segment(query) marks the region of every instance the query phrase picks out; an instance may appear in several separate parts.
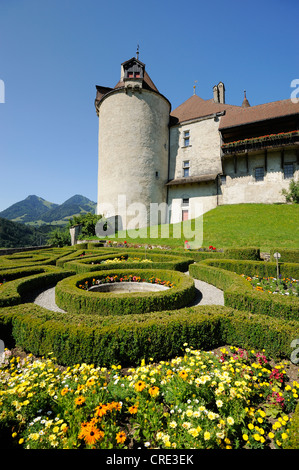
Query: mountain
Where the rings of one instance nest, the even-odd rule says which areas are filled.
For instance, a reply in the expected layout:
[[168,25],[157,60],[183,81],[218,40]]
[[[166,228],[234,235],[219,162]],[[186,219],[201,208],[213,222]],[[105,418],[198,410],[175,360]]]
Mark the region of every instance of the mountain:
[[14,204],[0,213],[0,217],[15,222],[22,222],[23,224],[39,226],[47,224],[58,225],[66,225],[71,217],[75,215],[83,214],[88,212],[95,213],[96,203],[81,195],[75,195],[60,205],[47,201],[40,197],[32,195],[19,202]]
[[33,195],[29,195],[26,199],[14,204],[0,213],[0,217],[13,221],[18,222],[26,223],[31,222],[34,220],[39,220],[42,214],[49,210],[52,210],[59,205],[47,201],[40,197]]
[[95,213],[96,204],[87,198],[83,196],[79,195],[75,195],[60,205],[56,207],[51,209],[42,215],[42,220],[47,223],[53,223],[59,221],[65,221],[66,224],[72,216],[84,213],[90,212]]
[[29,246],[40,246],[46,244],[50,231],[55,228],[52,226],[46,225],[42,227],[37,228],[26,225],[27,224],[13,222],[4,218],[0,218],[0,248],[15,248]]

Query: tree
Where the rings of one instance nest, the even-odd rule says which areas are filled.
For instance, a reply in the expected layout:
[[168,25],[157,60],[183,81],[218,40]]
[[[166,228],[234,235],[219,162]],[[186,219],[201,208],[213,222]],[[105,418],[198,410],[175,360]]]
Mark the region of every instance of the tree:
[[71,240],[69,230],[64,230],[64,231],[57,229],[56,229],[49,233],[48,243],[53,246],[55,247],[59,247],[68,246],[71,244]]
[[289,186],[289,190],[283,189],[280,193],[286,197],[286,202],[290,202],[294,203],[299,204],[299,182],[295,182],[295,181],[293,178],[290,182]]
[[95,236],[95,228],[96,224],[102,217],[102,215],[97,215],[90,212],[85,214],[81,214],[70,219],[69,222],[68,228],[72,227],[76,225],[81,225],[81,232],[80,237],[88,237]]

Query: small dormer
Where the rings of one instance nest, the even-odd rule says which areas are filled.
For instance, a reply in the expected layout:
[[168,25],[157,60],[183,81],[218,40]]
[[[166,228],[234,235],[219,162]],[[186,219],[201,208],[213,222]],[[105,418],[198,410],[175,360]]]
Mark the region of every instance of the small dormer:
[[143,80],[144,76],[145,64],[144,64],[137,59],[136,58],[132,58],[122,64],[122,72],[123,78],[124,80],[129,79],[139,79]]
[[141,90],[144,77],[145,65],[136,58],[133,58],[121,64],[121,79],[125,84],[125,89],[136,89]]

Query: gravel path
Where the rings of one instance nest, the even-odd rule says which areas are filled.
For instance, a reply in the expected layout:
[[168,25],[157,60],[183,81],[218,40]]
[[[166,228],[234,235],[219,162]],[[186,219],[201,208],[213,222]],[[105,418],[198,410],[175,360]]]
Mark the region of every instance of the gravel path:
[[[223,291],[209,284],[199,280],[194,279],[196,291],[196,296],[193,302],[190,306],[203,305],[224,305],[224,300]],[[37,296],[33,301],[35,303],[40,306],[52,311],[66,313],[56,305],[55,300],[55,286],[44,291]]]

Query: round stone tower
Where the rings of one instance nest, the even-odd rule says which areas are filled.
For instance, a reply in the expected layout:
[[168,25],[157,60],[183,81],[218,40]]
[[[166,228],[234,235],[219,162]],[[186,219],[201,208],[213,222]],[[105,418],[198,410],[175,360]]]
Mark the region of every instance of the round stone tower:
[[[120,80],[114,88],[97,86],[97,94],[95,102],[96,110],[99,118],[98,151],[98,214],[103,214],[106,218],[118,216],[119,229],[136,228],[167,222],[167,194],[166,185],[168,178],[169,130],[170,103],[164,96],[160,94],[145,70],[145,65],[135,57],[121,64],[121,75]],[[159,212],[155,211],[160,204]]]

